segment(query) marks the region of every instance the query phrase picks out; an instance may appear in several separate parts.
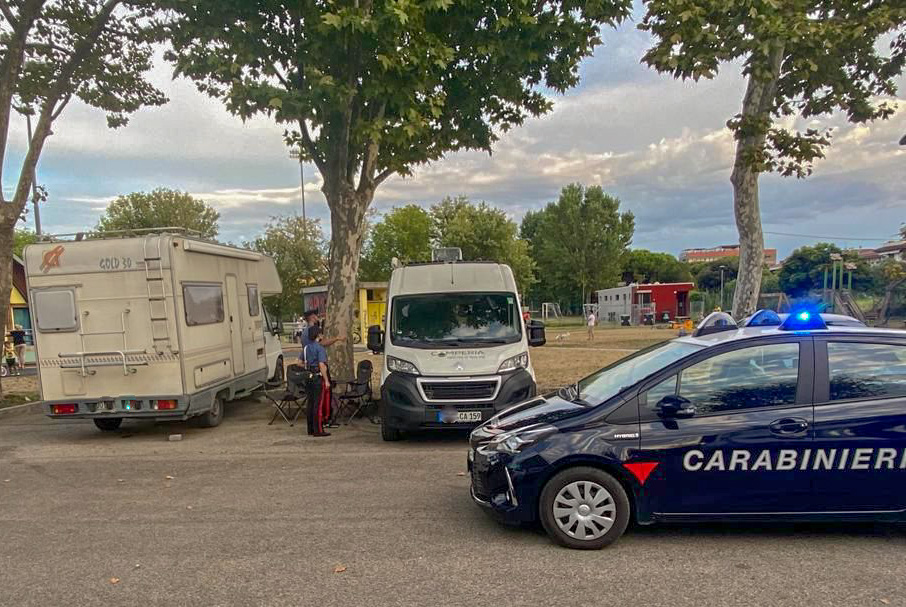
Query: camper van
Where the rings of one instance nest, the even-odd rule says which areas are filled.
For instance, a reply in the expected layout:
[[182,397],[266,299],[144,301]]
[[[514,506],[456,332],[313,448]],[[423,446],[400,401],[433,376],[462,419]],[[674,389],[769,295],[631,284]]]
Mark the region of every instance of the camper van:
[[383,332],[379,326],[368,327],[368,348],[374,352],[383,352],[384,362],[381,378],[381,396],[383,405],[382,438],[394,442],[406,430],[469,428],[484,422],[500,410],[536,395],[536,383],[528,348],[545,344],[544,329],[540,322],[524,325],[520,301],[512,270],[506,265],[496,263],[451,261],[409,265],[393,269],[388,290],[388,316]]
[[39,386],[47,415],[57,419],[91,418],[100,430],[116,430],[124,419],[186,419],[199,416],[202,426],[218,426],[222,419],[224,402],[246,395],[270,379],[283,379],[283,365],[278,326],[266,316],[261,297],[281,292],[281,283],[272,259],[257,252],[225,246],[176,232],[141,236],[65,241],[57,239],[28,246],[24,254],[36,349]]

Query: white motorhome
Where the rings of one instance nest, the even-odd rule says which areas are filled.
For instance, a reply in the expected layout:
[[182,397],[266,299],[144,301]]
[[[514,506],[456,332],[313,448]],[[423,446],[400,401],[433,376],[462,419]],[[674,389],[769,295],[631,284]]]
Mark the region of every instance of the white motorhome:
[[268,320],[260,297],[282,291],[274,260],[257,252],[226,246],[176,233],[165,233],[134,237],[63,241],[58,239],[28,246],[24,254],[35,340],[39,385],[46,413],[53,418],[91,418],[101,430],[116,430],[124,418],[183,419],[200,416],[203,426],[217,426],[222,419],[224,402],[247,394],[271,378],[282,379],[283,367],[278,327]]
[[544,326],[537,321],[525,327],[516,284],[511,269],[504,264],[479,262],[408,264],[392,271],[388,292],[388,316],[383,334],[380,327],[369,327],[368,348],[375,352],[384,352],[384,362],[381,380],[381,395],[383,407],[382,434],[384,440],[398,440],[403,430],[465,428],[479,424],[503,409],[535,395],[537,384],[527,348],[544,344]]

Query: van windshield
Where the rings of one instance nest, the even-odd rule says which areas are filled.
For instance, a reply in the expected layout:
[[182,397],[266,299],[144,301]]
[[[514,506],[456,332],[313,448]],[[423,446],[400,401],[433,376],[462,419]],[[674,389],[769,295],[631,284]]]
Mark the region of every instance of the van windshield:
[[431,348],[438,347],[464,347],[516,343],[522,338],[522,327],[516,296],[510,293],[438,293],[426,295],[400,296],[393,299],[391,314],[391,339],[394,344],[415,347]]

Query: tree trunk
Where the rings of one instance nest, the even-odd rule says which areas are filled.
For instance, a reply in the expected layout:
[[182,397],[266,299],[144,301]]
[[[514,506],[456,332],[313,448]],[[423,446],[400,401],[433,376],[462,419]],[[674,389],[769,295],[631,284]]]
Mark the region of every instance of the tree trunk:
[[767,133],[765,125],[770,122],[785,46],[781,43],[774,43],[771,48],[768,67],[770,72],[769,77],[758,77],[754,71],[749,76],[742,111],[743,125],[736,135],[737,143],[734,167],[731,177],[734,193],[734,213],[739,236],[740,258],[732,309],[733,316],[738,319],[749,315],[755,312],[759,298],[764,260],[764,240],[760,215],[758,181],[761,169],[753,163],[763,150]]
[[[331,371],[334,376],[345,380],[354,376],[352,333],[357,295],[357,277],[366,224],[365,215],[373,197],[374,191],[357,191],[349,187],[340,187],[333,191],[325,191],[331,213],[331,237],[329,249],[329,276],[328,280],[326,337],[342,336],[347,340],[328,348]],[[367,313],[361,309],[360,314]]]
[[[12,286],[13,236],[13,229],[7,226],[6,218],[2,216],[2,225],[0,225],[0,296],[2,303],[2,314],[0,314],[0,335],[2,335],[5,341],[8,329],[7,324]],[[3,395],[2,384],[0,384],[0,398]]]

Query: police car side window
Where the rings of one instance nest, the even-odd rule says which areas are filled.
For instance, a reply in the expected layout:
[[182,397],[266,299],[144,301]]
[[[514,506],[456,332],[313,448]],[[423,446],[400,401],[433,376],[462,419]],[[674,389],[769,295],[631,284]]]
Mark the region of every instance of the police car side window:
[[691,366],[681,372],[679,395],[692,402],[696,410],[696,415],[717,414],[755,408],[793,405],[796,401],[799,361],[799,343],[794,343],[764,345],[744,348],[720,354]]
[[660,400],[666,396],[676,394],[677,379],[678,375],[674,375],[653,386],[646,392],[646,405],[650,410],[658,404]]
[[844,342],[829,342],[827,346],[830,381],[830,401],[842,400],[876,398],[906,397],[906,347],[897,345]]

